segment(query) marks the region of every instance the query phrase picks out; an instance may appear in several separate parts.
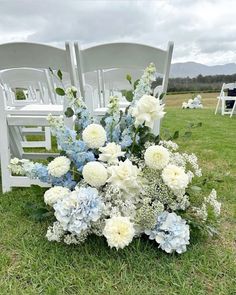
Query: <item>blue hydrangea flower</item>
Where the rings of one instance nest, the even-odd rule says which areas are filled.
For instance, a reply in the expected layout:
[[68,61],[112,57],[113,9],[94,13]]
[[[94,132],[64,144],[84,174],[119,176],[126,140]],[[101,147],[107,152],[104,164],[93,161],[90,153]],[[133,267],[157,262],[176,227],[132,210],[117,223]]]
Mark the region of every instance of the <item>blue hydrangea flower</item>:
[[101,198],[98,194],[97,189],[89,187],[81,187],[78,191],[74,191],[66,197],[54,204],[55,214],[56,217],[65,231],[68,231],[75,235],[79,235],[90,227],[91,223],[97,221],[100,217],[104,208],[104,204]]
[[66,174],[59,178],[54,177],[53,176],[51,181],[54,186],[61,186],[69,188],[71,190],[75,188],[76,184],[76,183],[73,179],[72,174],[69,172],[66,173]]
[[159,215],[158,214],[157,220],[157,224],[153,229],[149,230],[144,230],[151,240],[155,239],[161,249],[167,252],[167,253],[171,253],[175,251],[180,254],[186,251],[186,247],[189,243],[190,236],[189,227],[186,223],[186,221],[179,216],[175,212],[170,213],[165,211]]
[[27,176],[28,176],[33,179],[38,179],[43,182],[47,183],[51,183],[52,180],[51,177],[48,172],[47,166],[44,165],[40,163],[35,163],[32,167],[32,169]]

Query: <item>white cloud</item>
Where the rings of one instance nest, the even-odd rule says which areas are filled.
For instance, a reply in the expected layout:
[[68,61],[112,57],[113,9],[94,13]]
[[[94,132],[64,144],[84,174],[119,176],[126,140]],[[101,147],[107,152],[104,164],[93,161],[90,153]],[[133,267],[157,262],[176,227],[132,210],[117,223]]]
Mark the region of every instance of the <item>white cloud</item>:
[[236,62],[236,41],[234,37],[236,33],[235,13],[236,9],[236,2],[232,0],[225,1],[221,0],[163,0],[149,1],[123,0],[118,1],[114,0],[107,1],[93,0],[95,1],[61,0],[34,1],[30,0],[0,0],[0,42],[23,41],[48,42],[53,44],[62,45],[65,40],[78,40],[82,46],[105,42],[122,41],[129,41],[148,44],[164,48],[169,40],[175,41],[174,61],[194,61],[209,64]]

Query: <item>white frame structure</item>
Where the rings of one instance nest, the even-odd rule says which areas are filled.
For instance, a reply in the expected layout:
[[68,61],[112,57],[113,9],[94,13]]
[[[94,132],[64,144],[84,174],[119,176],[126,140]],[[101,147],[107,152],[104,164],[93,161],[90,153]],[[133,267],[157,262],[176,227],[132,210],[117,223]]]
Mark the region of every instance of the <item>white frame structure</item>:
[[[223,83],[220,94],[217,98],[218,100],[215,111],[215,113],[216,115],[218,111],[220,108],[221,114],[222,115],[230,115],[230,119],[233,115],[236,107],[236,96],[229,96],[225,94],[226,91],[236,89],[236,82],[234,83]],[[230,110],[226,110],[226,103],[227,99],[229,101],[234,101],[234,104],[232,109]]]
[[[166,93],[167,89],[174,43],[173,42],[169,42],[166,50],[141,44],[131,43],[113,43],[103,44],[83,49],[80,49],[78,42],[74,42],[74,46],[80,87],[81,94],[84,98],[87,106],[94,116],[99,116],[104,114],[106,110],[105,99],[100,97],[99,98],[101,104],[99,109],[96,109],[94,100],[86,94],[85,88],[86,82],[84,78],[86,73],[97,71],[103,74],[103,70],[114,69],[129,69],[144,70],[151,62],[155,64],[158,72],[163,75],[163,81],[161,87],[161,92]],[[160,122],[156,122],[154,130],[154,134],[159,134]],[[101,87],[104,93],[104,84],[103,81]],[[160,91],[160,87],[156,90]],[[103,80],[101,75],[101,80]]]
[[[27,67],[28,68],[48,69],[49,67],[55,70],[61,69],[61,70],[70,74],[71,85],[77,86],[74,60],[71,54],[71,44],[66,43],[66,49],[67,50],[43,44],[20,42],[14,43],[0,44],[0,71],[6,69]],[[32,184],[39,184],[42,186],[48,186],[48,185],[35,180],[30,180],[29,178],[20,176],[12,176],[8,168],[11,157],[10,145],[14,143],[10,143],[10,134],[11,136],[11,140],[19,140],[17,137],[11,134],[11,130],[15,130],[11,126],[15,127],[22,126],[43,126],[45,127],[49,125],[47,119],[48,109],[42,104],[40,109],[34,111],[29,109],[24,111],[25,112],[15,110],[15,112],[7,109],[5,101],[6,99],[5,94],[2,88],[0,88],[0,126],[1,130],[0,145],[1,167],[2,179],[2,188],[3,192],[10,191],[12,187],[16,187],[20,186],[26,187]],[[31,156],[22,154],[24,158],[26,156],[32,159],[41,158],[41,154],[32,153]],[[55,112],[54,115],[62,115],[61,111]],[[46,158],[50,155],[45,153],[44,156]]]

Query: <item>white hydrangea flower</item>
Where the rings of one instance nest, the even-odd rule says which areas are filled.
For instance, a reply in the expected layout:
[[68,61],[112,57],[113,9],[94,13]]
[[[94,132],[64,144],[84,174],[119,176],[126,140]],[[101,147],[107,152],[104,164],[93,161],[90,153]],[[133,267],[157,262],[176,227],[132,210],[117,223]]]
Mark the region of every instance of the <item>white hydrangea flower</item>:
[[84,178],[85,182],[94,187],[98,187],[102,186],[106,183],[108,176],[107,170],[101,163],[94,161],[93,161],[86,164],[83,169],[82,174]]
[[146,165],[151,168],[160,170],[164,168],[169,162],[170,157],[169,152],[165,147],[161,146],[150,146],[145,152],[144,157]]
[[176,191],[184,189],[188,186],[189,180],[189,178],[182,167],[179,167],[174,165],[168,164],[163,170],[162,174],[162,178],[164,182],[171,190]]
[[60,177],[64,175],[70,170],[70,166],[71,162],[70,161],[67,157],[63,156],[60,156],[56,158],[48,164],[48,170],[49,174],[55,177]]
[[143,95],[136,105],[133,109],[132,112],[132,116],[136,117],[135,118],[135,125],[136,127],[145,123],[145,126],[149,127],[152,129],[154,125],[154,121],[163,117],[165,113],[164,110],[164,105],[160,105],[160,103],[159,99],[153,96],[147,95]]
[[107,220],[103,231],[103,235],[106,237],[108,244],[111,248],[114,247],[118,250],[119,248],[123,249],[126,246],[130,244],[135,234],[134,225],[130,221],[128,217],[115,216]]
[[70,193],[70,190],[67,188],[59,186],[56,186],[51,188],[44,193],[44,199],[45,203],[49,205],[49,206],[53,206],[57,201],[62,199]]
[[140,187],[138,181],[139,170],[137,166],[133,165],[131,161],[127,158],[124,162],[120,161],[119,165],[108,167],[108,172],[110,175],[109,179],[106,181],[108,182],[122,190],[128,194],[136,192]]
[[121,151],[121,146],[113,142],[111,143],[109,143],[104,147],[99,148],[99,150],[101,153],[99,156],[99,160],[105,162],[106,162],[109,164],[114,164],[118,163],[118,157],[120,157],[124,155],[126,153]]
[[83,141],[86,143],[89,148],[98,148],[102,147],[105,143],[107,139],[106,132],[104,128],[99,124],[89,124],[85,129],[82,134]]

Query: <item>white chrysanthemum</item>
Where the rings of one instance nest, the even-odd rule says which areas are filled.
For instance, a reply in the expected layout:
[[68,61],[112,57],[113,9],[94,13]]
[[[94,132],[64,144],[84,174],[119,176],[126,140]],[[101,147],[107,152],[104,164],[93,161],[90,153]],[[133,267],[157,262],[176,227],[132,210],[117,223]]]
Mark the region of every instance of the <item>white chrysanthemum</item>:
[[157,169],[159,170],[164,168],[169,162],[170,157],[169,155],[169,151],[165,148],[162,146],[150,146],[146,151],[144,155],[145,162],[147,166],[153,169]]
[[124,162],[120,161],[118,166],[112,166],[108,168],[108,173],[110,174],[110,178],[106,181],[109,182],[116,187],[128,193],[132,193],[136,192],[139,188],[138,178],[139,170],[137,166],[133,165],[131,161],[127,158]]
[[53,206],[57,201],[62,199],[70,193],[70,190],[67,188],[59,186],[55,186],[46,191],[44,195],[44,199],[45,203],[51,206]]
[[63,156],[60,156],[56,158],[48,164],[48,170],[49,174],[55,177],[60,177],[64,175],[69,171],[70,167],[70,161],[67,157]]
[[118,250],[119,248],[123,249],[126,246],[130,244],[135,234],[133,223],[131,223],[128,217],[115,216],[107,220],[103,231],[103,235],[106,237],[108,244],[111,248],[114,247]]
[[168,187],[174,191],[177,191],[186,188],[189,182],[189,178],[182,167],[177,167],[179,166],[168,164],[163,170],[162,174],[162,178],[164,182]]
[[83,141],[86,143],[89,148],[99,148],[103,146],[104,145],[107,138],[105,129],[100,125],[98,124],[89,124],[85,129],[82,134]]
[[99,160],[105,162],[106,162],[109,164],[114,164],[118,163],[118,157],[120,157],[124,155],[126,153],[121,151],[121,146],[113,142],[111,143],[109,143],[104,147],[99,148],[99,150],[101,153],[99,156]]
[[82,172],[85,182],[94,187],[98,187],[102,186],[106,183],[108,176],[107,170],[106,169],[101,163],[94,161],[87,163],[84,167]]
[[154,124],[154,121],[163,117],[165,113],[164,110],[164,105],[160,105],[160,103],[159,99],[153,96],[147,95],[143,95],[136,105],[133,109],[132,112],[132,116],[134,116],[136,120],[135,121],[135,125],[136,127],[145,123],[145,126],[152,128],[153,128]]

